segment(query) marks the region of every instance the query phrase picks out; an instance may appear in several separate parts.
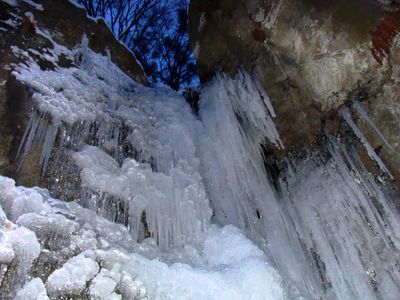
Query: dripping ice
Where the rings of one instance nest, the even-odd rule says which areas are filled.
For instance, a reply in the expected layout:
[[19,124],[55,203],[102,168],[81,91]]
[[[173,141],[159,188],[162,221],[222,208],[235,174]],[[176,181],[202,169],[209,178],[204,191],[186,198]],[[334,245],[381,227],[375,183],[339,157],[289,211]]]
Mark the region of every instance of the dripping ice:
[[394,151],[394,149],[393,148],[385,138],[381,132],[377,127],[373,121],[365,110],[360,102],[354,99],[353,100],[353,106],[361,117],[364,120],[373,128],[375,132],[389,149],[392,151]]
[[[364,146],[369,156],[375,161],[382,171],[383,171],[387,174],[393,179],[393,177],[381,159],[377,154],[373,148],[369,143],[367,139],[361,131],[357,126],[352,117],[350,109],[345,106],[340,109],[340,114],[350,127],[354,133],[360,140]],[[364,111],[360,105],[355,102],[355,106],[362,117],[366,119],[370,123],[371,121]],[[378,135],[382,138],[380,131],[373,125],[374,130],[377,131]],[[383,141],[387,143],[386,140]]]
[[[67,156],[80,171],[80,187],[76,203],[53,199],[44,189],[16,187],[12,180],[0,176],[0,203],[5,213],[1,215],[0,274],[11,287],[10,293],[20,299],[32,292],[37,297],[77,296],[85,292],[95,299],[165,298],[172,299],[397,299],[400,294],[400,273],[394,266],[399,265],[399,216],[390,195],[374,182],[361,163],[353,146],[343,145],[339,139],[326,135],[325,147],[329,158],[310,152],[310,159],[300,162],[288,161],[280,177],[278,190],[269,179],[260,145],[284,148],[273,120],[275,113],[267,95],[255,77],[240,71],[234,79],[220,74],[201,91],[199,118],[193,115],[183,97],[166,88],[146,88],[136,83],[113,64],[109,56],[102,56],[91,51],[84,38],[81,47],[66,53],[78,63],[75,67],[43,71],[31,60],[28,66],[21,65],[13,74],[31,90],[34,109],[19,152],[22,167],[25,159],[38,146],[44,176],[50,163],[62,174],[67,173],[72,166],[63,162]],[[29,278],[33,261],[39,272],[48,273],[44,278]],[[56,267],[50,273],[43,265],[49,262],[48,255],[57,257]],[[344,108],[342,115],[363,142],[351,118]],[[13,261],[19,262],[8,270],[16,270],[4,277],[6,269]]]

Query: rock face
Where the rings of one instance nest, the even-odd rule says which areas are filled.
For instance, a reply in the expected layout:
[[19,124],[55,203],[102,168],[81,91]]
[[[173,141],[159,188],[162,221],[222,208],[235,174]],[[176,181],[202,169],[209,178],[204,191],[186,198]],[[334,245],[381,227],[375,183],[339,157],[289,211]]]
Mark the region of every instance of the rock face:
[[[269,95],[277,113],[275,121],[285,147],[285,151],[274,151],[278,158],[286,155],[288,151],[295,151],[314,145],[321,135],[321,130],[325,127],[331,132],[337,133],[343,126],[342,121],[336,112],[340,107],[349,104],[352,99],[358,99],[373,121],[383,134],[391,147],[387,146],[371,127],[354,113],[355,121],[395,177],[399,178],[400,172],[400,84],[400,37],[400,8],[397,1],[347,0],[324,1],[320,0],[254,0],[246,1],[220,0],[216,1],[192,0],[190,6],[190,31],[191,43],[197,58],[198,69],[202,83],[209,80],[215,72],[222,71],[233,76],[239,68],[243,68],[259,78]],[[372,162],[371,169],[375,168]]]
[[[61,45],[71,50],[81,43],[83,34],[88,37],[90,48],[97,52],[105,53],[109,51],[111,60],[129,75],[137,81],[146,85],[147,81],[144,72],[132,53],[117,41],[102,19],[91,20],[86,17],[84,10],[67,1],[42,0],[37,2],[9,0],[0,2],[0,173],[15,178],[19,184],[24,184],[29,186],[37,185],[41,182],[40,169],[38,162],[39,151],[34,151],[28,157],[22,168],[17,173],[18,163],[16,157],[21,139],[24,133],[32,108],[29,91],[12,76],[12,69],[19,63],[27,59],[24,50],[35,60],[42,69],[49,70],[59,67],[66,67],[74,65],[74,61],[62,54],[62,51],[53,51]],[[56,57],[53,53],[59,53]]]

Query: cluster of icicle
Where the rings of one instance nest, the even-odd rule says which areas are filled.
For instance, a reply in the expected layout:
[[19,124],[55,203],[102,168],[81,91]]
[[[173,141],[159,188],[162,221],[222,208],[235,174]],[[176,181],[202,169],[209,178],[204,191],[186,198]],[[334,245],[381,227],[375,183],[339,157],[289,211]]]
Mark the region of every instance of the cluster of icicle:
[[[247,102],[248,96],[253,95],[254,90],[243,95],[242,82],[239,76],[235,81],[222,76],[202,90],[199,114],[205,129],[204,139],[199,146],[202,164],[202,172],[215,214],[213,220],[221,224],[233,224],[244,230],[266,253],[275,267],[287,281],[286,289],[289,296],[295,299],[302,296],[308,299],[397,299],[400,295],[400,215],[389,190],[385,191],[366,170],[357,153],[356,146],[342,144],[341,137],[333,138],[327,134],[320,153],[309,153],[308,158],[302,161],[289,161],[279,177],[278,189],[273,185],[263,165],[263,156],[260,146],[263,142],[262,137],[267,137],[279,147],[280,143],[275,137],[275,130],[262,121],[252,122],[254,107]],[[347,108],[342,108],[340,114],[364,145],[381,170],[390,176],[387,169],[356,126]],[[360,103],[353,101],[353,105],[362,118],[373,127],[381,138],[383,137]],[[239,97],[243,102],[242,106],[237,105]]]
[[[126,221],[134,238],[144,237],[147,231],[161,247],[181,246],[194,243],[200,239],[208,225],[211,212],[201,178],[198,172],[200,162],[195,153],[195,130],[199,123],[182,97],[167,88],[150,89],[142,87],[136,83],[113,64],[108,57],[96,54],[88,48],[85,38],[82,47],[73,55],[81,57],[79,67],[62,68],[51,71],[42,71],[34,62],[27,67],[21,67],[13,74],[33,90],[34,109],[18,153],[22,165],[29,153],[37,146],[41,146],[40,162],[45,173],[51,156],[53,167],[62,166],[62,159],[71,153],[76,163],[82,170],[81,182],[85,192],[78,196],[83,204],[96,210],[114,220],[118,219],[118,214],[125,213]],[[142,217],[145,213],[146,228],[143,228]],[[110,211],[110,207],[114,207],[115,214]],[[103,204],[113,201],[113,205]]]
[[[12,208],[5,209],[15,224],[34,230],[42,244],[24,267],[24,275],[40,267],[40,259],[59,259],[37,285],[55,297],[60,291],[65,295],[83,293],[92,296],[91,285],[107,280],[107,297],[135,298],[124,294],[124,275],[137,293],[144,283],[149,298],[184,299],[340,299],[398,299],[400,294],[400,219],[392,199],[373,180],[363,166],[352,146],[344,146],[339,139],[326,136],[324,155],[313,153],[304,161],[287,163],[278,180],[278,190],[269,179],[260,146],[268,142],[279,149],[283,146],[273,122],[274,111],[267,95],[255,78],[241,71],[234,79],[220,75],[202,89],[198,119],[183,98],[167,88],[145,88],[137,84],[111,63],[110,58],[93,53],[84,42],[82,48],[70,53],[81,61],[80,66],[44,72],[32,62],[28,67],[20,66],[15,72],[16,77],[34,91],[32,97],[35,109],[25,135],[19,153],[22,163],[36,145],[42,147],[41,161],[44,173],[50,161],[52,168],[62,165],[58,158],[69,154],[80,170],[82,191],[80,203],[110,220],[120,220],[130,228],[110,223],[73,203],[65,203],[49,199],[50,210],[33,211],[40,217],[18,213],[14,218]],[[53,232],[42,233],[36,222],[55,224],[49,216],[51,209],[61,210],[67,221],[75,222],[76,240],[87,241],[91,238],[78,238],[86,234],[96,240],[96,245],[82,246],[72,243],[50,255],[47,243],[59,240]],[[69,284],[80,271],[86,261],[91,273],[79,276],[78,292],[69,290]],[[340,113],[365,145],[346,108]],[[25,281],[19,271],[10,271],[2,278],[17,278],[19,289]],[[367,118],[360,104],[355,103],[358,112]],[[368,152],[384,168],[375,152]],[[257,246],[247,240],[239,230],[243,231]],[[147,259],[158,258],[168,264]],[[9,197],[7,201],[15,202],[16,197]]]

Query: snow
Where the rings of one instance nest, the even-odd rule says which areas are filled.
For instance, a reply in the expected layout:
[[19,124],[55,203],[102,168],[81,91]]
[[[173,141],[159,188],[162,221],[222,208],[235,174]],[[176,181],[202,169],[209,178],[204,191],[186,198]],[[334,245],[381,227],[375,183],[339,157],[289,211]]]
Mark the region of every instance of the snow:
[[96,276],[92,281],[92,282],[89,289],[90,289],[90,294],[93,299],[97,299],[101,300],[108,299],[113,294],[115,289],[117,285],[117,281],[113,278],[113,276],[109,270],[103,268]]
[[0,246],[0,264],[10,264],[12,261],[15,255],[13,250],[10,244],[4,243],[3,245],[3,242]]
[[[10,283],[13,283],[13,288],[18,287],[23,284],[28,275],[28,272],[33,262],[40,254],[40,245],[36,237],[35,233],[23,227],[15,227],[8,229],[0,229],[2,246],[7,249],[3,254],[2,260],[6,261],[11,259],[15,261],[14,272],[9,279]],[[13,254],[11,253],[10,248],[12,249]]]
[[50,236],[61,239],[69,239],[70,235],[76,232],[78,228],[78,224],[77,223],[67,219],[65,216],[57,214],[49,213],[44,216],[34,213],[25,213],[18,218],[17,223],[19,225],[28,228],[33,231],[39,236],[43,239]]
[[[33,232],[26,228],[17,226],[3,217],[4,222],[0,228],[0,237],[1,245],[0,250],[2,262],[7,264],[16,261],[15,270],[15,274],[10,278],[15,284],[17,286],[21,285],[24,281],[32,263],[39,255],[41,247],[34,232]],[[30,201],[29,195],[26,195],[22,192],[15,190],[15,181],[6,178],[0,181],[0,204],[9,215],[13,216],[10,220],[16,220],[20,214],[37,209],[38,201],[38,197],[32,197],[32,204]]]
[[[149,299],[263,299],[284,299],[285,295],[282,289],[280,277],[276,271],[272,269],[266,261],[265,255],[236,228],[230,226],[222,228],[211,227],[204,242],[204,250],[207,263],[199,267],[193,267],[186,264],[178,263],[168,265],[157,260],[150,260],[141,256],[133,254],[127,256],[113,255],[109,256],[101,251],[97,254],[104,259],[115,259],[114,265],[120,265],[120,272],[132,270],[136,276],[135,280],[128,275],[123,276],[122,283],[125,287],[120,289],[125,298],[130,299],[135,295],[139,295],[139,299],[147,295]],[[147,290],[141,292],[143,283]],[[225,256],[228,250],[231,255]]]
[[12,27],[15,27],[19,24],[13,19],[10,19],[6,20],[0,20],[0,22],[2,22],[4,24],[8,25]]
[[138,280],[134,280],[131,275],[125,272],[122,272],[123,275],[121,280],[119,284],[119,291],[120,291],[124,298],[131,299],[141,299],[145,297],[147,292],[145,287],[144,287],[142,282]]
[[7,219],[6,215],[2,207],[1,206],[0,204],[0,225],[3,226],[4,226],[5,223]]
[[31,0],[17,0],[23,2],[33,7],[37,10],[43,11],[44,9],[42,5],[35,2]]
[[[213,266],[235,264],[240,264],[240,262],[248,258],[253,258],[256,260],[261,259],[265,256],[263,252],[253,244],[249,242],[243,234],[236,227],[229,225],[221,229],[214,227],[211,228],[208,236],[205,241],[204,250],[206,258],[209,264]],[[236,246],[240,244],[240,248]]]

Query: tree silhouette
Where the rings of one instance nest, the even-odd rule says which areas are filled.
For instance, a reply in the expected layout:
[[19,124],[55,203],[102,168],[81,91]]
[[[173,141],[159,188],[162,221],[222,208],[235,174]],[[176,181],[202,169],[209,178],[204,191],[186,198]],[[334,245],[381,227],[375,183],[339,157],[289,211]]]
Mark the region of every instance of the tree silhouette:
[[195,61],[190,48],[187,27],[188,16],[186,8],[187,4],[185,0],[168,1],[160,0],[77,0],[80,4],[84,6],[89,16],[96,17],[102,17],[108,23],[116,38],[132,50],[142,65],[151,82],[162,82],[177,90],[191,83],[196,75]]
[[189,40],[187,28],[188,15],[187,10],[183,8],[178,8],[175,15],[177,16],[174,30],[167,31],[157,36],[156,46],[153,52],[153,60],[157,62],[157,67],[153,75],[154,76],[153,80],[164,82],[176,90],[177,90],[184,85],[190,84],[196,74],[196,67],[194,61],[192,52],[189,45]]

